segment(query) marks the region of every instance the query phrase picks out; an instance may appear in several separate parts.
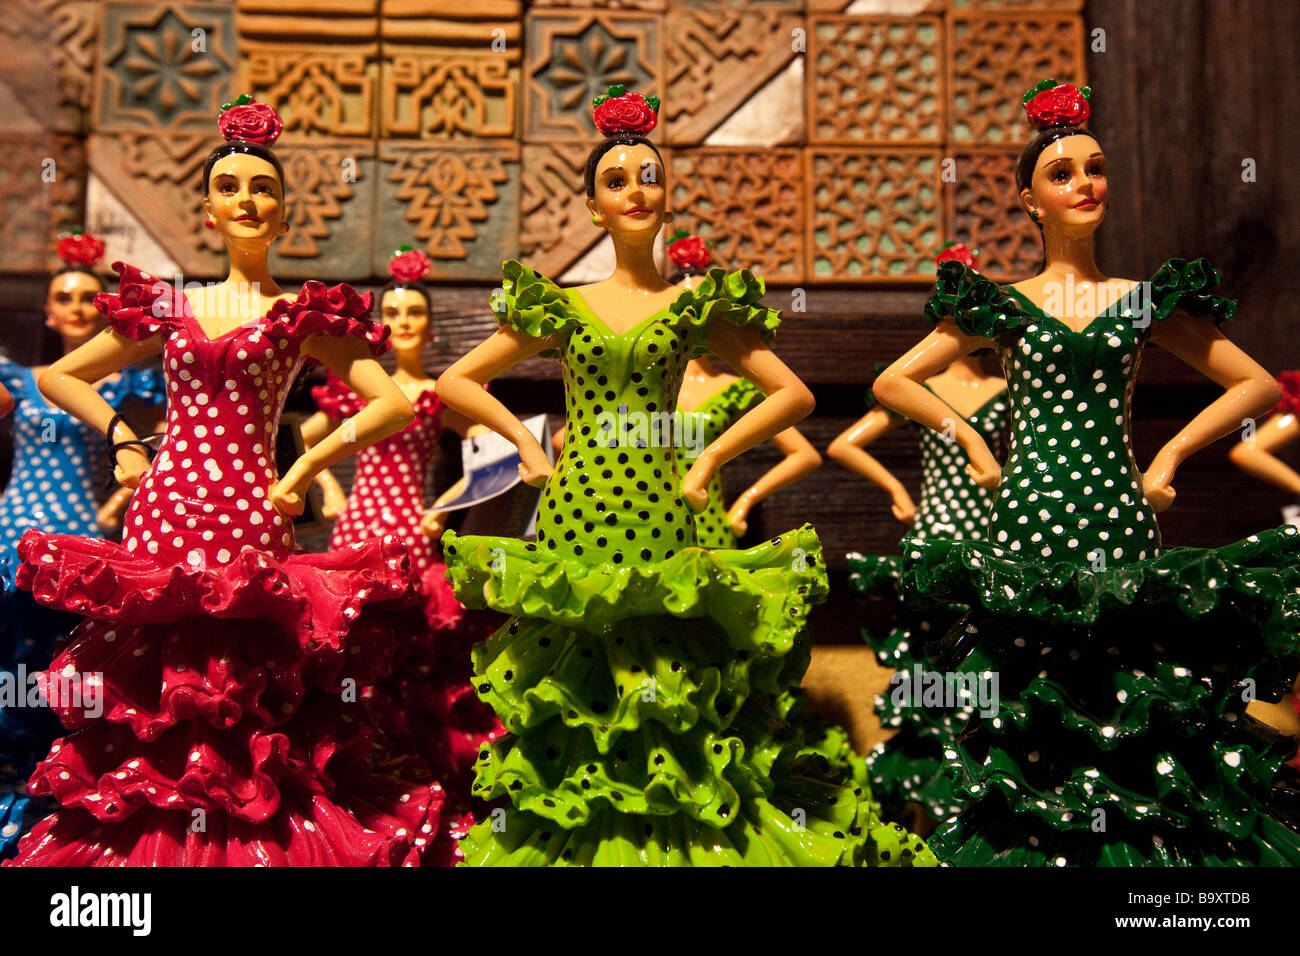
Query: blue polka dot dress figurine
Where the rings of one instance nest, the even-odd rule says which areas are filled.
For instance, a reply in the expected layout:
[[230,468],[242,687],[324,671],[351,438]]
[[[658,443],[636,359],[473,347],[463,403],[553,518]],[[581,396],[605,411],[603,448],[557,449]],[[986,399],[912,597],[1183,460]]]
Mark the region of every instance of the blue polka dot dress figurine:
[[[1045,80],[1025,96],[1026,111],[1039,131],[1022,155],[1017,172],[1020,200],[1044,233],[1045,267],[1037,276],[1003,288],[958,262],[943,263],[926,312],[935,330],[876,379],[879,401],[933,429],[956,417],[951,407],[921,384],[938,370],[979,348],[995,347],[1006,375],[1012,414],[1009,457],[1001,467],[976,429],[959,421],[955,435],[971,461],[972,478],[996,494],[985,539],[915,538],[904,540],[904,593],[969,606],[969,612],[943,637],[933,666],[989,698],[944,754],[945,767],[964,803],[962,814],[942,825],[931,840],[941,858],[955,865],[1300,865],[1295,744],[1246,713],[1254,696],[1276,700],[1292,685],[1300,640],[1300,529],[1285,525],[1218,548],[1162,548],[1155,515],[1174,503],[1173,474],[1186,457],[1274,407],[1282,392],[1272,377],[1217,330],[1235,311],[1235,302],[1217,294],[1218,274],[1204,261],[1169,260],[1147,281],[1110,279],[1094,263],[1094,238],[1109,199],[1105,153],[1082,124],[1090,111],[1088,91]],[[1141,351],[1152,341],[1226,388],[1224,394],[1196,416],[1140,471],[1131,448],[1130,405]]]
[[[895,683],[876,700],[876,711],[883,728],[897,731],[888,741],[877,746],[870,758],[873,791],[887,814],[904,815],[914,803],[931,817],[922,827],[951,817],[961,809],[949,779],[942,772],[942,753],[970,715],[970,705],[916,707],[896,701],[892,691],[924,664],[926,644],[940,636],[965,611],[964,607],[903,600],[900,590],[901,555],[848,554],[849,582],[857,593],[884,603],[880,623],[863,629],[863,637],[882,665],[896,671]],[[954,437],[955,423],[941,432],[917,428],[922,474],[920,501],[915,504],[903,483],[865,448],[882,436],[906,424],[908,420],[877,403],[868,390],[868,413],[833,441],[827,451],[829,456],[890,494],[892,515],[917,539],[981,540],[985,534],[994,496],[973,481],[965,468],[970,462]],[[952,405],[1001,457],[1009,406],[1004,378],[986,373],[978,356],[967,356],[925,382],[926,388]],[[949,242],[936,253],[936,265],[955,259],[975,269],[975,253],[964,244]]]
[[[62,730],[49,708],[29,706],[27,690],[34,675],[51,662],[56,641],[70,632],[77,616],[41,608],[27,592],[13,588],[12,576],[18,563],[16,544],[27,529],[102,537],[101,522],[110,527],[126,504],[122,495],[113,495],[103,507],[97,506],[97,475],[107,447],[104,437],[44,400],[36,385],[41,368],[28,368],[0,356],[0,382],[13,397],[13,463],[9,481],[0,499],[0,558],[3,562],[4,590],[0,612],[0,669],[12,676],[15,695],[12,706],[0,701],[0,853],[7,853],[40,813],[24,791],[25,779]],[[98,333],[106,323],[92,303],[104,286],[92,270],[104,251],[100,239],[79,232],[62,240],[57,251],[65,265],[49,283],[45,307],[46,325],[60,335],[65,353]],[[114,408],[133,398],[148,406],[164,401],[163,379],[159,371],[130,369],[98,386],[99,392]]]

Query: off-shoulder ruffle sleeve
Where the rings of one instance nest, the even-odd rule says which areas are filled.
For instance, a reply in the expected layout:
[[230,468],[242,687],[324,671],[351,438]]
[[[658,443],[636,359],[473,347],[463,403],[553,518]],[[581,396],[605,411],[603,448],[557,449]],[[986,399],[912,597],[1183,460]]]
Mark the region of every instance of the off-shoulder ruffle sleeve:
[[364,339],[376,358],[389,349],[389,328],[371,316],[372,293],[358,294],[350,285],[343,283],[330,287],[316,280],[305,282],[296,300],[278,300],[266,316],[267,333],[283,332],[298,342],[312,335],[325,334],[337,337],[354,336]]
[[1203,258],[1190,261],[1174,258],[1169,260],[1156,272],[1150,283],[1150,306],[1155,319],[1162,321],[1167,319],[1179,309],[1195,317],[1212,316],[1216,324],[1231,319],[1236,313],[1236,300],[1215,295],[1211,292],[1219,284],[1218,272]]
[[950,260],[941,264],[937,271],[935,288],[925,306],[926,319],[936,324],[946,319],[952,319],[963,333],[984,338],[992,338],[1019,328],[1029,319],[1017,301],[994,282],[959,262]]
[[112,268],[120,276],[118,294],[98,293],[94,300],[95,307],[108,318],[111,328],[130,339],[142,340],[157,334],[169,334],[189,307],[183,296],[173,285],[158,279],[121,261],[113,263]]
[[740,378],[726,386],[718,395],[714,402],[719,409],[725,412],[729,421],[749,410],[754,405],[764,400],[765,394],[752,382],[744,378]]
[[781,312],[758,304],[766,291],[764,280],[745,268],[729,274],[719,267],[710,270],[695,288],[683,292],[672,304],[669,311],[677,327],[694,331],[693,355],[704,353],[709,330],[717,321],[726,320],[737,326],[754,326],[765,341],[770,341],[781,322]]
[[364,408],[366,403],[337,377],[331,372],[323,385],[312,387],[311,396],[319,409],[333,419],[340,420],[354,416]]
[[536,338],[546,338],[576,324],[572,305],[565,292],[549,279],[517,260],[512,259],[503,262],[503,279],[501,291],[493,296],[491,306],[501,326],[508,326],[516,332]]

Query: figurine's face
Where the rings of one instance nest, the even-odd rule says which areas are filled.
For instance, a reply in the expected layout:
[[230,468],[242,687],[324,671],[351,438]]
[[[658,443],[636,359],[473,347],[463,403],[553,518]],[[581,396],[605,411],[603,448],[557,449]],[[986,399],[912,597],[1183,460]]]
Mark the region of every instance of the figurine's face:
[[268,243],[289,229],[283,217],[283,184],[274,166],[260,157],[238,153],[223,157],[214,164],[209,179],[207,196],[204,201],[204,210],[213,221],[218,232],[228,240],[237,242],[260,241]]
[[1077,134],[1059,139],[1044,149],[1037,161],[1030,186],[1020,194],[1027,209],[1038,213],[1038,221],[1044,229],[1080,234],[1092,231],[1104,218],[1108,196],[1105,158],[1097,141],[1092,136]]
[[54,277],[48,288],[45,306],[46,325],[61,336],[75,340],[87,339],[100,331],[106,321],[93,304],[94,296],[103,290],[99,281],[93,276],[84,272],[67,272]]
[[666,181],[663,167],[655,151],[643,143],[629,146],[619,145],[606,152],[597,165],[594,196],[586,201],[597,223],[617,237],[655,236],[664,223],[667,198]]
[[429,340],[431,328],[427,301],[421,293],[412,289],[394,289],[385,293],[381,301],[381,317],[390,330],[390,341],[395,350],[402,351],[410,349],[421,350]]

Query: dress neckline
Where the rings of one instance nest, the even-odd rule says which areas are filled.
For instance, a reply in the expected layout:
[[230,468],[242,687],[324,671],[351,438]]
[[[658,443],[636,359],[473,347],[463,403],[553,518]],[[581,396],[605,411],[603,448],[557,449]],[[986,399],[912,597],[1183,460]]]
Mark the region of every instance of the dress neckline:
[[621,338],[650,325],[665,314],[669,313],[682,298],[690,295],[692,290],[684,290],[667,305],[650,313],[634,325],[621,332],[615,330],[608,326],[590,306],[581,293],[575,288],[562,290],[571,303],[608,333],[615,337]]
[[1014,296],[1022,305],[1026,306],[1040,317],[1051,321],[1074,335],[1086,335],[1100,320],[1117,318],[1115,311],[1143,284],[1139,281],[1096,313],[1093,318],[1080,329],[1075,329],[1033,302],[1027,295],[1012,285],[1004,286],[1005,291]]
[[744,380],[740,377],[734,377],[719,388],[709,394],[690,409],[683,408],[680,403],[676,403],[676,409],[684,414],[697,414],[717,400],[733,387]]
[[[968,422],[980,416],[994,402],[1007,396],[1009,392],[1009,388],[1004,379],[1004,386],[993,394],[974,410],[964,417]],[[951,404],[936,392],[926,383],[920,384],[952,409]],[[954,412],[959,411],[953,407]]]
[[297,294],[274,299],[269,307],[264,310],[259,316],[244,323],[238,325],[215,337],[209,335],[194,314],[188,296],[182,292],[181,298],[185,306],[182,319],[188,321],[192,326],[192,331],[196,332],[203,340],[210,344],[214,344],[242,331],[255,330],[260,330],[267,317],[279,302],[293,302],[301,300],[304,289],[300,288]]

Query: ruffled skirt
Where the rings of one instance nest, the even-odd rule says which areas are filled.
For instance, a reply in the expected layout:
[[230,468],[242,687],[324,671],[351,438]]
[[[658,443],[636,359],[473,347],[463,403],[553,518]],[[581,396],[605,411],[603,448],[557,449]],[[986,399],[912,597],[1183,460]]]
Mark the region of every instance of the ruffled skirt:
[[225,566],[202,570],[158,566],[106,541],[29,532],[21,543],[18,582],[44,604],[87,616],[43,677],[67,736],[57,741],[31,777],[30,791],[56,800],[60,808],[23,839],[15,865],[417,865],[437,836],[445,794],[419,757],[397,755],[360,698],[360,690],[385,674],[404,635],[424,627],[403,547],[389,538],[321,555],[293,555],[281,560],[249,548]]
[[996,713],[976,716],[944,755],[945,770],[968,809],[931,838],[940,857],[959,865],[1300,865],[1300,809],[1292,761],[1296,745],[1244,713],[1251,699],[1276,699],[1292,686],[1300,641],[1300,532],[1288,526],[1218,549],[1172,549],[1151,560],[1108,570],[1023,564],[995,556],[987,543],[936,541],[906,543],[905,590],[917,598],[968,603],[972,610],[948,631],[938,668],[997,680]]
[[[827,592],[819,542],[808,527],[747,551],[687,549],[666,560],[643,566],[599,568],[542,554],[533,546],[513,539],[443,536],[450,576],[460,600],[514,616],[473,654],[475,688],[510,732],[481,750],[474,792],[485,799],[510,798],[470,832],[463,844],[469,865],[915,865],[935,862],[926,845],[899,826],[880,821],[867,786],[843,771],[845,742],[820,733],[811,743],[801,725],[788,720],[800,699],[789,693],[808,665],[807,613]],[[840,757],[841,767],[833,766],[827,750]]]

